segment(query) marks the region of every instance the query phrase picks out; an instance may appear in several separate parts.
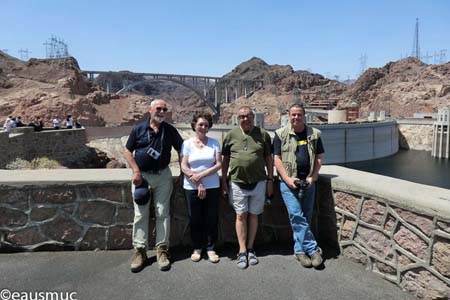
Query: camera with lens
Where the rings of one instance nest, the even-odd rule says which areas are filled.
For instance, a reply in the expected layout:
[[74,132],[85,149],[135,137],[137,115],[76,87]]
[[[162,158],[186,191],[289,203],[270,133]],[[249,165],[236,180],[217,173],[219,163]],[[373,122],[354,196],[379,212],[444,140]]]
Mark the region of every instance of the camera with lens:
[[304,196],[304,192],[307,187],[308,189],[309,183],[305,180],[298,179],[294,181],[294,185],[298,188],[298,196],[300,200],[303,199]]
[[306,189],[308,187],[309,183],[305,180],[298,179],[294,181],[294,184],[297,188],[302,189]]
[[160,157],[161,153],[154,149],[155,148],[150,147],[147,151],[148,156],[149,156],[154,159],[156,160]]

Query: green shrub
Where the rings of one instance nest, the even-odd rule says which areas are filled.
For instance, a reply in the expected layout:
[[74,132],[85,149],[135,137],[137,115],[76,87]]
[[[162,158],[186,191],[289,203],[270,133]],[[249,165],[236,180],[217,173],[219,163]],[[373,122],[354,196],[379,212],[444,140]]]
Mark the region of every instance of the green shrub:
[[36,158],[31,161],[31,168],[34,169],[56,169],[63,168],[60,163],[54,160],[52,160],[46,157],[39,157],[41,158]]

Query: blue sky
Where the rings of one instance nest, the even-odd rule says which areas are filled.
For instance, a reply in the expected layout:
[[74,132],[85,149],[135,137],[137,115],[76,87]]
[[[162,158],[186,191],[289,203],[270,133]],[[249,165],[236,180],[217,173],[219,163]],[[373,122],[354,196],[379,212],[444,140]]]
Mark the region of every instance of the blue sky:
[[256,55],[270,64],[292,65],[295,70],[309,70],[329,77],[339,75],[340,79],[355,78],[360,70],[360,55],[367,54],[367,67],[380,67],[389,62],[411,54],[416,16],[420,19],[420,42],[422,52],[431,54],[442,49],[448,49],[446,61],[450,60],[450,0],[418,0],[298,1],[279,0],[275,1],[256,0],[226,1],[190,1],[172,0],[158,1],[80,0],[76,1],[52,0],[0,0],[0,49],[7,49],[10,55],[20,57],[19,49],[27,49],[32,52],[29,57],[45,58],[45,47],[43,43],[53,34],[65,40],[69,46],[69,51],[78,61],[83,70],[128,70],[138,72],[170,73],[221,76],[242,62]]

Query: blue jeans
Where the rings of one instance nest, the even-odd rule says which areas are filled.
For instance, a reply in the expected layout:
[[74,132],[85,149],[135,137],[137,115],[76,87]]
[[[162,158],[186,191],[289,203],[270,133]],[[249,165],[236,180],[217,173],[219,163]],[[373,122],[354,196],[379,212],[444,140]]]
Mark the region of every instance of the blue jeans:
[[317,249],[317,243],[310,229],[310,223],[313,211],[315,199],[315,191],[316,187],[315,183],[309,188],[304,191],[303,199],[299,199],[297,190],[290,189],[284,182],[280,182],[280,190],[285,204],[288,211],[290,221],[293,233],[294,245],[294,254],[305,253],[311,256]]

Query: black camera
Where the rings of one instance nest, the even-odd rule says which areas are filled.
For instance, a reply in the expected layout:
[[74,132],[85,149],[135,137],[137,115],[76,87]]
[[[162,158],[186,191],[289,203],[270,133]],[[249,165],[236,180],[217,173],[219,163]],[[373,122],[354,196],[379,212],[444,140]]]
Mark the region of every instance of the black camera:
[[298,179],[294,181],[294,184],[297,188],[302,189],[306,189],[308,187],[309,183],[305,180]]
[[304,196],[304,192],[307,187],[308,189],[309,183],[305,180],[298,179],[294,181],[294,185],[298,188],[298,197],[301,201],[302,200]]

